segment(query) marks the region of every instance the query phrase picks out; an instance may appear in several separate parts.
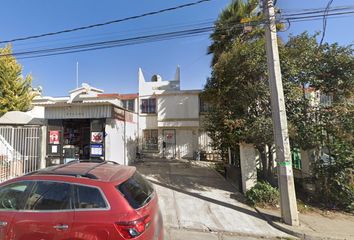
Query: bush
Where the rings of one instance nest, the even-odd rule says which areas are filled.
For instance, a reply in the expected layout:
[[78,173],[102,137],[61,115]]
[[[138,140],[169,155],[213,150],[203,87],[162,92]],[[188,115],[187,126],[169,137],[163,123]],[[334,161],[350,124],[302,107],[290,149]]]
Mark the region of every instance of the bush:
[[279,191],[275,188],[271,186],[268,182],[258,182],[256,185],[246,192],[246,197],[248,202],[253,205],[260,206],[268,206],[266,205],[276,206],[279,202]]

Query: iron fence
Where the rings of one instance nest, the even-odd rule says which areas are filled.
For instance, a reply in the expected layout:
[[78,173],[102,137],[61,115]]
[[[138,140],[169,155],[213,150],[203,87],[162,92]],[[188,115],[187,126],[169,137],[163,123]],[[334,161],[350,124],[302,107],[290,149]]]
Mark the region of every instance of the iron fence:
[[40,127],[0,127],[0,182],[2,182],[10,179],[39,169],[40,165],[40,143],[41,131]]

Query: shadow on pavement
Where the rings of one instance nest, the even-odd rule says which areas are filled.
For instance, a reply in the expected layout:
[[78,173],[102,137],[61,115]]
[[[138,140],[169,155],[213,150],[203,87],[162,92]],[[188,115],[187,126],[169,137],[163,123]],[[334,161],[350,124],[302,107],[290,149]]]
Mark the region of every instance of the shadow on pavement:
[[229,203],[224,202],[195,193],[184,190],[170,185],[155,181],[150,179],[150,183],[151,182],[155,184],[184,194],[198,198],[208,202],[212,203],[238,211],[260,219],[263,220],[264,220],[257,212],[240,207],[237,206]]

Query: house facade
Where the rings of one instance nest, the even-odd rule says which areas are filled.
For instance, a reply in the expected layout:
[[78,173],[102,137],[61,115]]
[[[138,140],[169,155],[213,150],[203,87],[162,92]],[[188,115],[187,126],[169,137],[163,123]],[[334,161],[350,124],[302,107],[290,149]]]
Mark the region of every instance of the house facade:
[[213,152],[210,146],[210,139],[203,129],[202,113],[203,106],[201,106],[200,97],[201,90],[180,90],[180,68],[177,67],[174,79],[169,81],[163,80],[161,76],[157,75],[153,75],[150,81],[147,81],[141,69],[139,69],[138,76],[139,85],[138,98],[136,102],[139,107],[137,110],[139,117],[139,149],[144,155],[167,158],[176,158],[195,159],[200,157],[200,153],[209,154]]
[[46,124],[46,134],[42,135],[46,139],[44,148],[46,152],[45,156],[46,166],[55,164],[66,163],[75,159],[80,159],[87,160],[91,159],[115,161],[121,164],[127,165],[134,160],[137,146],[137,126],[138,118],[137,114],[124,108],[120,94],[104,94],[102,90],[83,84],[82,87],[77,88],[69,92],[69,96],[65,97],[54,97],[38,96],[33,101],[33,105],[37,108],[43,108],[43,118]]
[[48,166],[69,162],[76,159],[89,160],[105,160],[114,161],[124,165],[128,165],[136,160],[138,152],[146,157],[197,159],[214,159],[219,157],[210,146],[211,140],[203,129],[203,111],[205,107],[200,100],[201,90],[180,90],[180,70],[178,66],[174,79],[170,81],[163,80],[158,74],[153,76],[148,82],[140,68],[138,72],[138,80],[139,84],[138,93],[128,94],[106,93],[102,90],[85,84],[71,91],[64,97],[43,96],[39,91],[33,101],[33,109],[27,113],[15,112],[9,112],[0,118],[0,165],[5,167],[0,168],[0,182],[13,177]]

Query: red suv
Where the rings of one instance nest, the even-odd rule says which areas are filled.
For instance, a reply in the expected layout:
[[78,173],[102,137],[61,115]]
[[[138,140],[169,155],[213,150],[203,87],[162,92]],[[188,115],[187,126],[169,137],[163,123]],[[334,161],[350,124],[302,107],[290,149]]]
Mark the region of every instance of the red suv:
[[151,184],[147,181],[137,172],[135,167],[124,166],[111,162],[106,161],[101,163],[85,162],[72,162],[67,164],[50,167],[0,184],[0,240],[74,240],[115,240],[126,239],[163,240],[163,224],[158,205],[158,199],[156,193]]

